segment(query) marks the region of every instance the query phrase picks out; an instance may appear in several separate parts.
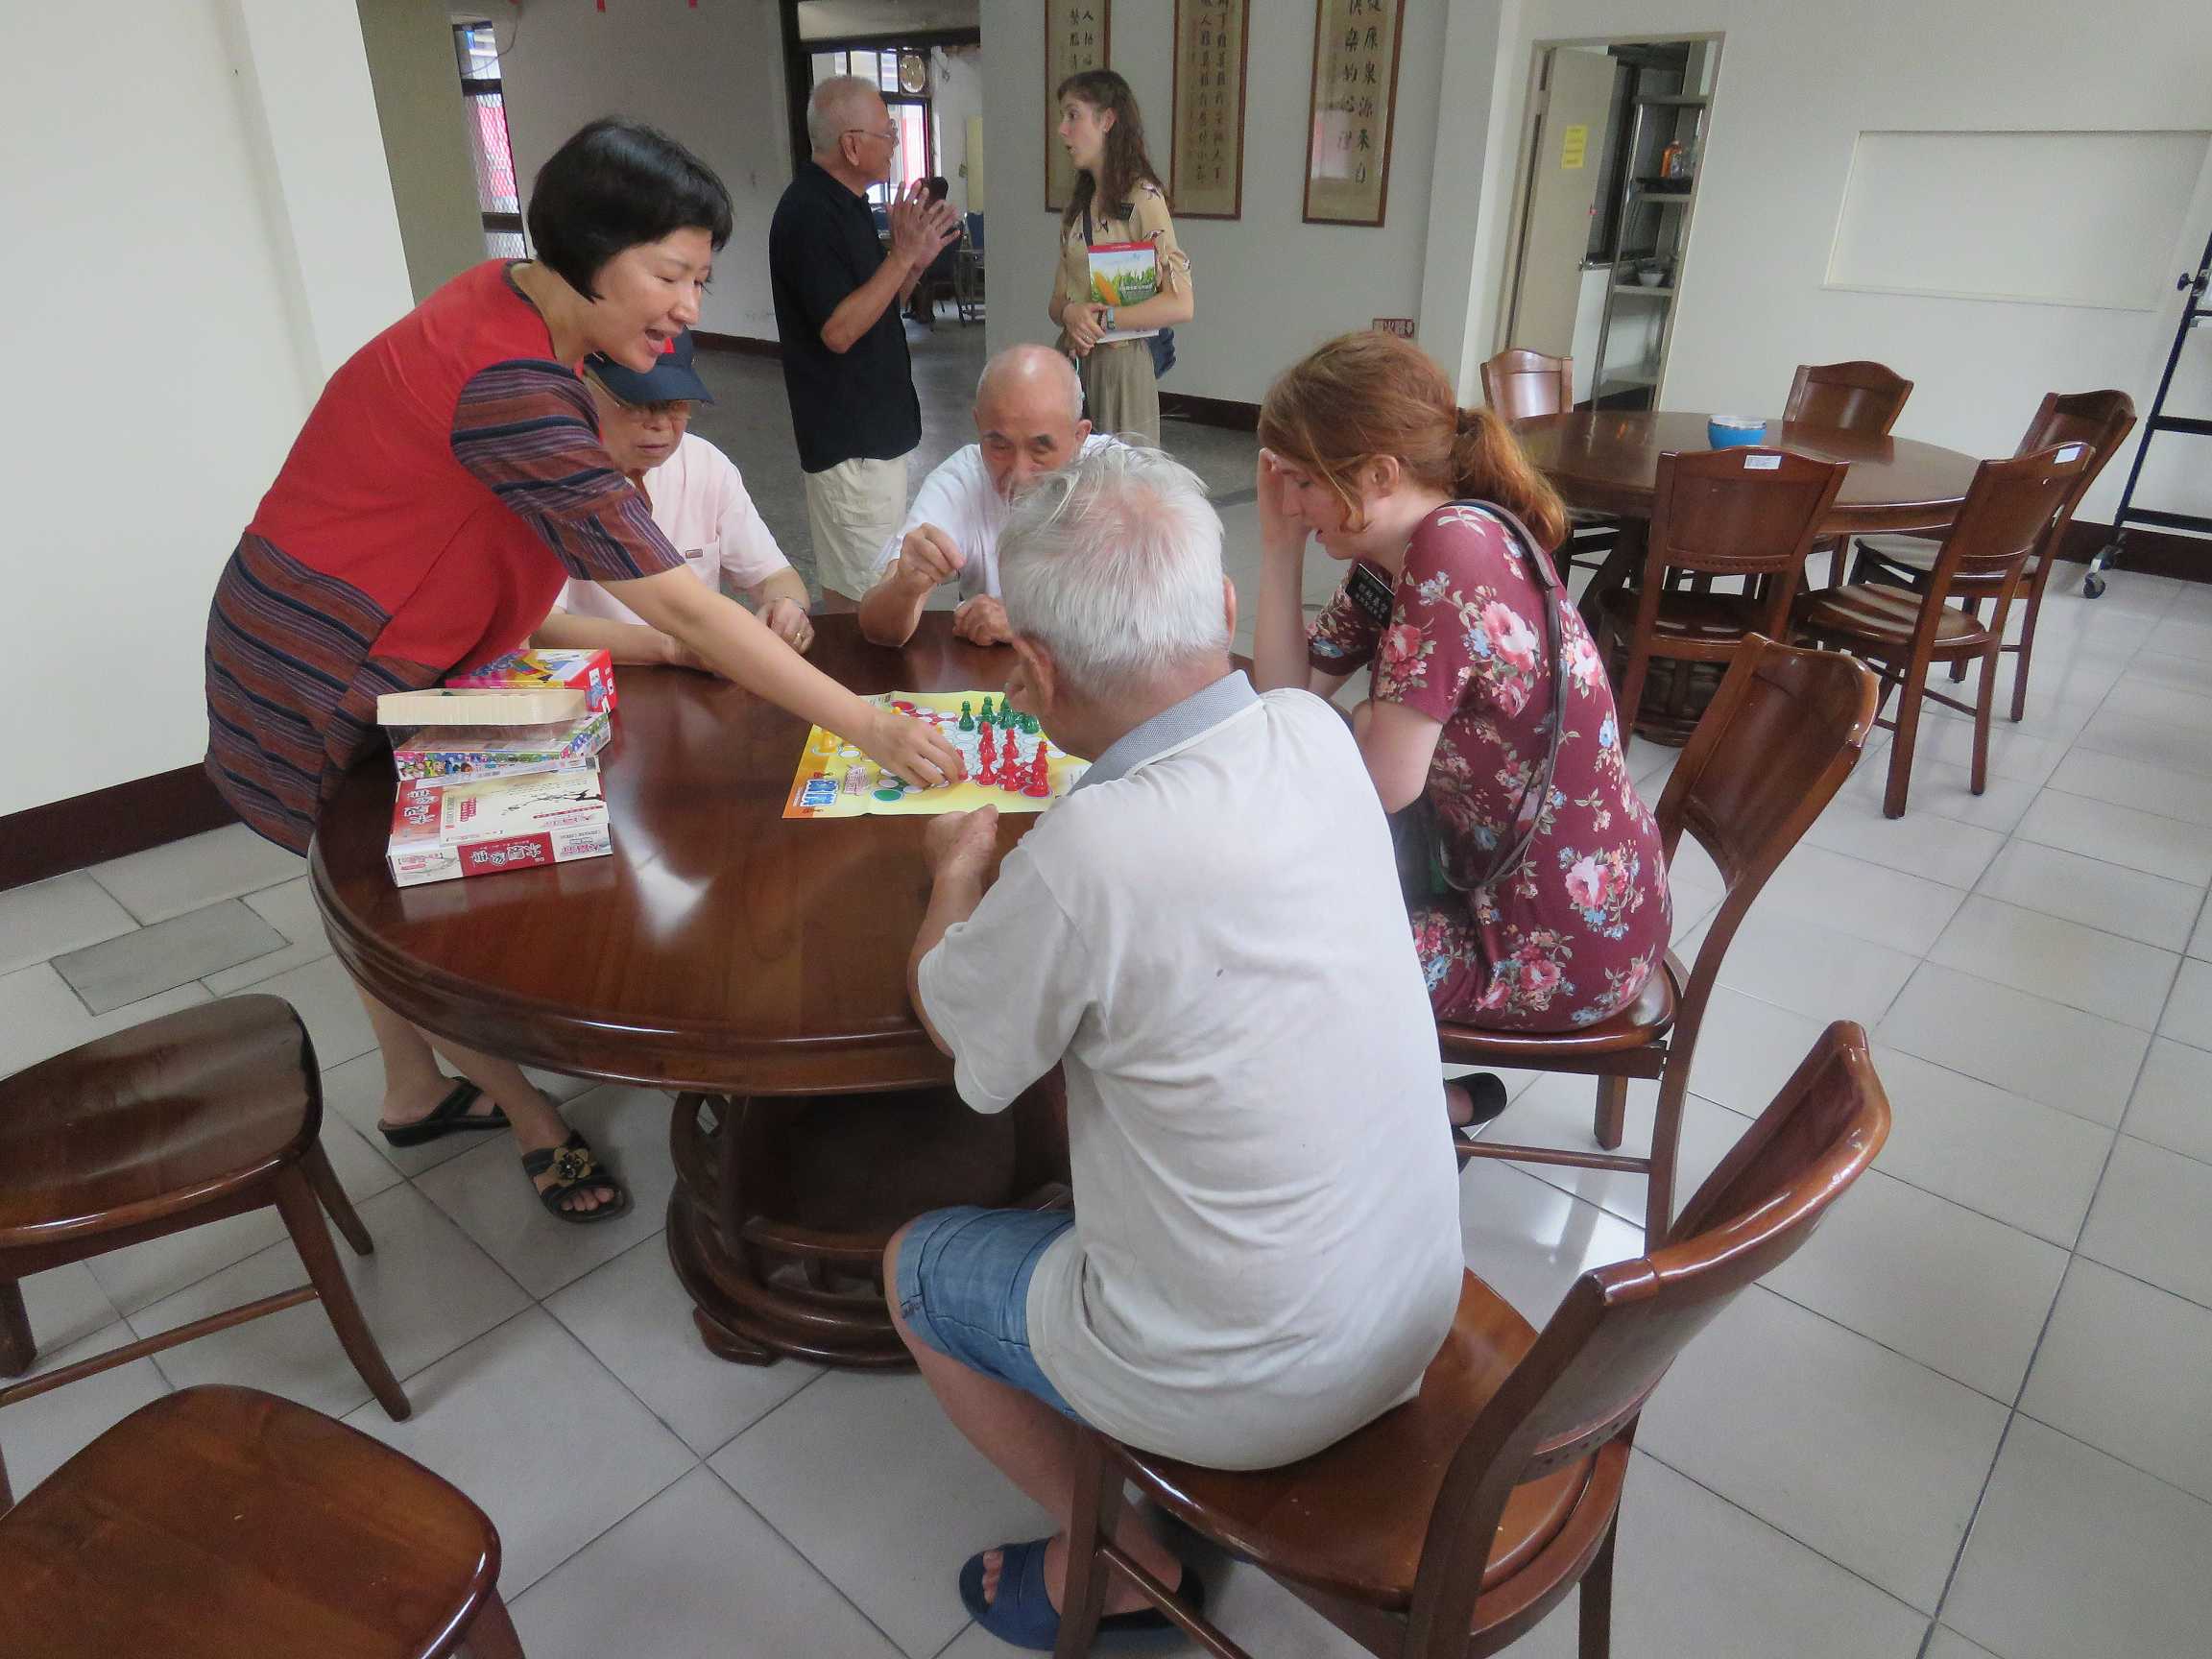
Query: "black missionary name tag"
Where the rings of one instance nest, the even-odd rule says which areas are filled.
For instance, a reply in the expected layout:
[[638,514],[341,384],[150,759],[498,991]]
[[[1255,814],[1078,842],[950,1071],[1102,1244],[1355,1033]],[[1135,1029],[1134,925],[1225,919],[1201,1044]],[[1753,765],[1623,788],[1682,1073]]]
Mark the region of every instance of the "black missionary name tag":
[[1379,625],[1387,625],[1394,610],[1394,594],[1392,585],[1381,574],[1365,563],[1356,563],[1348,578],[1345,590],[1354,605],[1360,613]]

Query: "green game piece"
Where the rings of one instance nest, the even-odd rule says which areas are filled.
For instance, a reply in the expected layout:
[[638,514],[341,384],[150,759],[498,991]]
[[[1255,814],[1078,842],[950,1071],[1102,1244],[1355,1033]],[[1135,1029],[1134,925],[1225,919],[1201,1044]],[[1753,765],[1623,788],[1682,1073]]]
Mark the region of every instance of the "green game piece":
[[894,803],[902,799],[904,790],[895,787],[880,787],[874,791],[874,798],[880,802]]
[[1011,733],[1017,729],[1017,717],[1009,703],[1005,703],[1001,705],[999,724],[1002,730]]
[[1038,735],[1041,730],[1038,720],[1033,714],[1023,712],[1019,715],[1022,731],[1028,735]]
[[996,723],[996,715],[992,697],[986,695],[982,700],[982,706],[979,718],[984,724],[991,724]]
[[961,716],[957,730],[964,732],[972,732],[976,730],[976,722],[968,700],[963,700],[961,707]]

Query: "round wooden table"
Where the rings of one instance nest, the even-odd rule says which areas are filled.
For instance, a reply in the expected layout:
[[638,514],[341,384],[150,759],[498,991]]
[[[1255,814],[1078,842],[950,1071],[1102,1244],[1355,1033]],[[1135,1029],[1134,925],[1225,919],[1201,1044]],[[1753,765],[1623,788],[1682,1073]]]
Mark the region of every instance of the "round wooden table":
[[[1699,452],[1711,448],[1705,414],[1663,411],[1590,410],[1524,419],[1513,424],[1525,449],[1571,507],[1620,518],[1620,536],[1583,591],[1578,608],[1593,637],[1600,639],[1603,600],[1644,570],[1660,456],[1671,451]],[[1973,456],[1917,441],[1768,421],[1761,445],[1827,462],[1845,462],[1849,469],[1815,543],[1831,549],[1831,582],[1842,581],[1843,550],[1854,534],[1945,531],[1957,517],[1979,463]],[[1636,733],[1671,745],[1685,743],[1717,682],[1713,670],[1663,661],[1633,716]]]
[[[1943,530],[1951,525],[1979,464],[1976,457],[1916,441],[1769,421],[1762,444],[1822,461],[1848,463],[1849,470],[1822,528],[1823,536]],[[1528,455],[1573,507],[1647,521],[1652,509],[1659,455],[1669,451],[1708,450],[1707,415],[1676,412],[1578,411],[1518,421],[1513,427]]]
[[[669,1206],[667,1246],[709,1349],[756,1364],[787,1353],[835,1364],[888,1366],[907,1361],[884,1309],[877,1263],[889,1234],[912,1215],[946,1203],[1043,1204],[1064,1191],[1067,1150],[1054,1090],[1042,1086],[998,1118],[970,1113],[950,1090],[950,1063],[929,1041],[908,1004],[903,970],[928,894],[919,845],[927,818],[781,819],[807,726],[722,680],[675,669],[620,668],[614,739],[600,757],[614,847],[613,857],[399,889],[384,864],[396,783],[386,757],[354,769],[323,813],[311,855],[312,886],[341,960],[371,993],[424,1028],[523,1065],[675,1092],[670,1144],[680,1176]],[[954,640],[947,614],[929,613],[902,651],[866,644],[852,616],[821,617],[811,661],[858,692],[1002,687],[1012,654]],[[1008,813],[1000,821],[1001,854],[1034,819]]]

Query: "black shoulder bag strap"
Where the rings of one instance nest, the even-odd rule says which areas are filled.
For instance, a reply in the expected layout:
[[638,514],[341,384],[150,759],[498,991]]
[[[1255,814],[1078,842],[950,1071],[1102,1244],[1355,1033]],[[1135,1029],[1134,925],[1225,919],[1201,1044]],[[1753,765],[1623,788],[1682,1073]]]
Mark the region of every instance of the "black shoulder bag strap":
[[1526,859],[1543,819],[1544,806],[1551,792],[1563,735],[1571,678],[1560,613],[1564,587],[1552,560],[1517,516],[1494,502],[1471,500],[1454,503],[1479,510],[1506,526],[1535,589],[1543,611],[1546,647],[1551,669],[1551,705],[1548,744],[1540,773],[1522,796],[1509,822],[1517,825],[1526,816],[1527,826],[1504,850],[1476,885],[1463,891],[1486,890],[1515,874]]

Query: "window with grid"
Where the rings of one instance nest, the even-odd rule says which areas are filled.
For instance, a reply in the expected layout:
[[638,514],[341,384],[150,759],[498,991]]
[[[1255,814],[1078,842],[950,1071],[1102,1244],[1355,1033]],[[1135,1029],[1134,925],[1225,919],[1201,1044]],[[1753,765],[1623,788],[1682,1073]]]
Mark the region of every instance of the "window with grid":
[[453,25],[457,64],[466,105],[472,161],[488,253],[493,257],[526,258],[528,250],[505,113],[495,35],[492,23],[482,20]]
[[893,194],[936,173],[931,97],[906,93],[900,88],[899,70],[902,48],[816,51],[811,56],[813,84],[842,75],[855,75],[878,85],[900,135],[890,182],[872,185],[867,194],[872,204],[886,206]]

